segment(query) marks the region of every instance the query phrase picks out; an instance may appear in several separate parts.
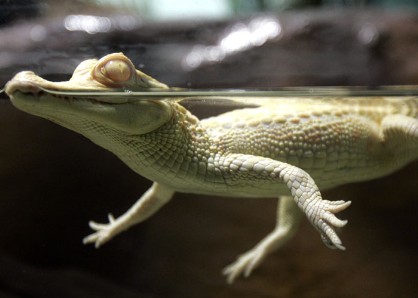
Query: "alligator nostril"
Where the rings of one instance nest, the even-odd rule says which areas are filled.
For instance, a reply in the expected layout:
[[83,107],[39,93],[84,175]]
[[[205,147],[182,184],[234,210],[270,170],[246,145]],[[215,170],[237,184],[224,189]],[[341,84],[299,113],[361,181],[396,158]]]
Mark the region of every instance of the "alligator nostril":
[[13,81],[13,79],[7,83],[5,87],[5,93],[10,97],[17,91],[19,91],[23,93],[27,93],[31,94],[36,95],[41,91],[42,91],[38,86],[34,84],[29,81],[14,79]]

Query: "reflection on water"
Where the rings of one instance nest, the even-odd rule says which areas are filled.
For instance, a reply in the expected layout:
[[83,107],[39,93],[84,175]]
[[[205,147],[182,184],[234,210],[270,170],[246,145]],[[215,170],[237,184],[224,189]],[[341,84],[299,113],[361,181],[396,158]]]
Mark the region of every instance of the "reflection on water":
[[270,40],[277,39],[280,35],[282,30],[282,26],[276,17],[265,17],[254,18],[248,23],[241,22],[234,25],[227,31],[227,33],[219,38],[217,44],[208,46],[206,45],[196,45],[185,57],[182,63],[184,69],[192,70],[204,64],[219,62],[231,55],[240,52],[256,47],[261,46]]
[[125,15],[121,16],[104,17],[100,16],[87,15],[83,15],[69,15],[65,17],[64,22],[64,27],[69,31],[83,31],[89,34],[104,33],[109,32],[115,30],[120,30],[124,31],[131,30],[138,25],[138,20],[134,17]]
[[[138,91],[125,89],[117,91],[106,91],[108,92],[90,90],[64,91],[50,90],[39,86],[38,88],[48,93],[56,95],[86,97],[92,96],[99,97],[129,97],[129,100],[137,99],[142,100],[163,98],[165,99],[170,98],[177,99],[181,97],[193,100],[194,98],[199,100],[203,97],[210,97],[215,100],[218,97],[257,97],[276,98],[280,101],[280,98],[309,97],[340,97],[393,96],[414,96],[418,95],[418,86],[412,85],[405,85],[403,86],[383,86],[370,88],[365,86],[351,87],[294,87],[272,88],[231,89],[188,89],[176,88],[166,91]],[[1,88],[0,94],[4,93],[4,88]]]

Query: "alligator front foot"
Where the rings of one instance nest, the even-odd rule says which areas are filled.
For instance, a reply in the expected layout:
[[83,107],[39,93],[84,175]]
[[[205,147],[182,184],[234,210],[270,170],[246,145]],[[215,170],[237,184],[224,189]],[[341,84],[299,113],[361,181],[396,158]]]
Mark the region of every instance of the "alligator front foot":
[[346,250],[342,243],[335,230],[343,227],[347,224],[347,220],[341,220],[337,218],[334,214],[339,212],[347,208],[351,203],[351,201],[337,201],[319,200],[311,205],[310,213],[306,211],[308,218],[317,230],[320,232],[322,240],[326,246],[332,249]]

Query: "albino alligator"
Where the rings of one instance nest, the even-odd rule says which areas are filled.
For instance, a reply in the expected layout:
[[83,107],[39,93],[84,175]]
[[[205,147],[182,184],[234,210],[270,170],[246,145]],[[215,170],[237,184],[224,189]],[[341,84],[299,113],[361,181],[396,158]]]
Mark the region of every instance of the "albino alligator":
[[89,223],[95,232],[84,239],[84,243],[94,243],[98,247],[129,227],[147,219],[171,199],[175,191],[231,197],[279,197],[277,226],[271,233],[224,270],[230,283],[241,274],[247,276],[271,252],[281,246],[295,233],[302,212],[319,232],[327,247],[345,250],[335,230],[348,222],[338,219],[334,214],[348,207],[351,202],[322,200],[320,190],[351,182],[375,178],[392,172],[418,157],[418,99],[414,97],[402,98],[382,98],[294,99],[260,100],[258,106],[238,109],[203,120],[198,119],[176,101],[168,100],[139,100],[132,97],[78,96],[74,94],[59,96],[45,90],[70,91],[90,90],[101,91],[124,90],[149,91],[171,90],[167,86],[137,70],[129,59],[119,52],[99,59],[86,60],[79,65],[70,80],[65,82],[50,82],[28,71],[20,72],[6,85],[6,91],[14,105],[21,110],[50,120],[79,133],[116,155],[136,172],[154,182],[150,189],[124,214],[117,218],[109,214],[109,224]]

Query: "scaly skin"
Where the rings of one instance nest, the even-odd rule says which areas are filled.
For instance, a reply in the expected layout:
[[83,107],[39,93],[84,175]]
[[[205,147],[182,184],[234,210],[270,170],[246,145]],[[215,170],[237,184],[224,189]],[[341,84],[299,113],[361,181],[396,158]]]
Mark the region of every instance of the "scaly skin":
[[372,179],[392,172],[418,157],[418,99],[414,97],[404,98],[391,98],[285,99],[269,100],[261,98],[246,99],[246,103],[253,103],[255,107],[239,109],[200,121],[176,101],[164,100],[133,100],[129,97],[79,97],[72,95],[61,97],[42,90],[74,91],[87,90],[107,91],[128,89],[140,91],[155,90],[170,90],[167,86],[135,69],[131,61],[121,53],[107,55],[99,60],[87,60],[80,64],[68,82],[49,82],[30,72],[20,72],[7,84],[6,91],[15,106],[23,111],[48,119],[85,136],[116,155],[137,173],[153,181],[153,185],[127,212],[116,219],[110,214],[108,224],[89,223],[95,232],[84,239],[84,243],[94,243],[98,247],[129,227],[145,220],[171,199],[175,191],[202,194],[241,197],[279,197],[278,217],[276,229],[223,271],[230,283],[241,274],[247,276],[270,253],[285,243],[295,233],[302,212],[319,232],[325,244],[331,248],[345,249],[335,230],[348,223],[333,215],[349,206],[351,202],[322,200],[320,190],[351,182]]

